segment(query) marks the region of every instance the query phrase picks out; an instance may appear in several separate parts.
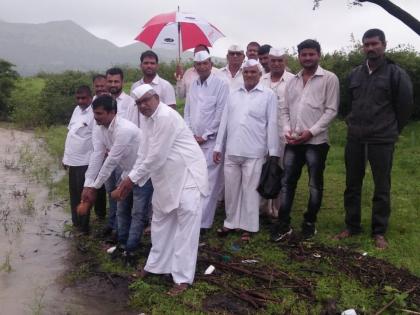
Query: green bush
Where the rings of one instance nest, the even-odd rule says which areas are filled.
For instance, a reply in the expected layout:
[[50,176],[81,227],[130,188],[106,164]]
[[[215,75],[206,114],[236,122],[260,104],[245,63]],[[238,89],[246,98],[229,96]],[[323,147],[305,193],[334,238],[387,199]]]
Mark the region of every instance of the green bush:
[[39,125],[44,125],[49,126],[55,124],[65,124],[69,121],[75,105],[75,101],[74,97],[76,89],[81,85],[86,85],[91,86],[91,76],[89,73],[85,73],[73,71],[67,71],[61,74],[51,75],[45,82],[45,86],[40,94],[39,107],[42,115],[39,119]]
[[40,108],[40,95],[45,85],[45,80],[41,78],[22,78],[17,81],[16,87],[11,94],[10,102],[11,114],[10,119],[20,127],[27,128],[38,126],[43,113]]
[[19,76],[17,72],[11,68],[15,66],[4,59],[0,59],[0,118],[5,120],[10,112],[10,105],[9,101],[11,96],[12,91],[14,90],[16,81]]

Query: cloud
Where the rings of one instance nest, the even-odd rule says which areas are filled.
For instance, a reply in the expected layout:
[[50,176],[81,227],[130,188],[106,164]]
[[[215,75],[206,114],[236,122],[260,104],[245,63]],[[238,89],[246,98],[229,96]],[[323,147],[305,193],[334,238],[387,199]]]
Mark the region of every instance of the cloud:
[[[334,51],[350,45],[350,35],[354,34],[355,39],[359,40],[366,29],[374,27],[382,28],[387,36],[389,47],[394,47],[400,44],[410,44],[420,51],[420,37],[400,21],[390,15],[377,5],[367,3],[360,7],[348,7],[347,0],[323,0],[319,9],[312,11],[312,0],[261,0],[257,2],[234,0],[230,1],[222,0],[203,1],[187,0],[174,1],[170,0],[143,1],[137,0],[121,0],[113,2],[94,0],[85,1],[81,0],[64,1],[50,0],[14,0],[13,3],[4,1],[0,5],[0,19],[10,22],[20,22],[37,23],[58,20],[72,20],[99,37],[107,39],[120,46],[130,44],[149,18],[157,14],[176,10],[178,3],[183,11],[193,12],[203,17],[219,28],[227,37],[218,41],[213,49],[213,55],[224,56],[229,45],[235,43],[245,46],[250,40],[287,48],[295,47],[299,42],[307,38],[315,38],[320,42],[324,51]],[[420,19],[420,1],[406,0],[393,1]],[[23,7],[30,7],[30,10],[22,10]]]

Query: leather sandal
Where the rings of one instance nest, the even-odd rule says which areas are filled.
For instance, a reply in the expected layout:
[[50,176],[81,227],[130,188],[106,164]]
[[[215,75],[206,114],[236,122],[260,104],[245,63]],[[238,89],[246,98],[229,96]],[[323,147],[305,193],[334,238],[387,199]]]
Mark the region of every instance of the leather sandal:
[[171,289],[167,292],[167,295],[175,297],[182,293],[188,289],[189,285],[188,283],[183,283],[177,284],[175,283]]

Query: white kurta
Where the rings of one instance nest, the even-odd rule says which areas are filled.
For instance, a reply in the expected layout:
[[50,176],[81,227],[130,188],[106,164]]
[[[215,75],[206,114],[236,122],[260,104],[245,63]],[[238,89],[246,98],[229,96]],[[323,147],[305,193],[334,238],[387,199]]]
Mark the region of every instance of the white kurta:
[[[161,102],[162,102],[169,105],[176,105],[176,102],[175,91],[171,83],[166,80],[161,78],[157,73],[156,75],[150,84],[159,96]],[[133,91],[133,90],[144,83],[143,77],[142,79],[133,83],[130,92],[131,95]]]
[[68,126],[68,133],[66,139],[64,153],[62,161],[64,165],[73,166],[84,166],[89,164],[90,155],[93,151],[92,136],[92,130],[95,123],[91,104],[87,108],[83,109],[79,106],[76,106],[74,110]]
[[239,88],[244,84],[243,77],[243,73],[242,67],[238,70],[236,74],[233,76],[229,70],[228,65],[218,70],[215,74],[220,77],[224,79],[228,82],[231,91]]
[[226,103],[229,92],[229,85],[222,79],[217,77],[212,73],[203,84],[198,77],[192,84],[187,97],[184,112],[184,118],[187,125],[195,136],[203,137],[207,141],[200,146],[206,159],[207,165],[210,193],[203,201],[202,206],[202,217],[201,228],[209,228],[212,226],[218,199],[223,188],[223,165],[214,163],[213,156],[215,141],[219,127],[224,107]]
[[253,89],[248,91],[243,87],[234,91],[230,94],[222,116],[222,120],[216,142],[215,151],[221,152],[226,145],[226,154],[224,163],[226,219],[223,225],[227,228],[237,228],[256,233],[259,229],[259,206],[260,196],[256,190],[259,180],[263,163],[268,152],[270,156],[279,156],[279,141],[277,125],[277,98],[271,90],[259,84]]
[[[182,78],[182,79],[176,81],[176,96],[181,99],[185,99],[187,96],[191,85],[195,80],[199,78],[198,74],[194,67],[193,67],[186,70]],[[213,66],[211,72],[215,73],[219,70]]]
[[117,104],[117,115],[123,118],[126,118],[128,113],[129,109],[130,108],[135,105],[135,102],[133,98],[129,95],[124,92],[123,92],[116,98]]
[[141,131],[131,122],[123,118],[116,115],[108,128],[96,125],[94,128],[92,138],[94,150],[91,156],[88,168],[85,175],[85,187],[89,187],[100,188],[109,177],[116,167],[119,166],[123,172],[121,177],[124,178],[132,168],[136,160],[140,145]]
[[[286,85],[286,83],[295,76],[291,73],[284,70],[282,77],[278,81],[274,82],[271,79],[271,73],[268,73],[262,76],[261,81],[262,85],[266,87],[271,88],[277,97],[278,103],[277,110],[278,108],[277,118],[279,135],[280,147],[280,156],[279,163],[282,168],[283,166],[283,159],[285,147],[285,141],[284,136],[282,133],[283,129],[281,123],[280,109],[284,101],[284,97]],[[267,212],[270,216],[277,217],[280,206],[280,194],[276,199],[272,199],[268,200],[264,199],[260,207],[262,211]]]
[[143,132],[142,141],[142,148],[138,153],[138,158],[129,176],[131,180],[141,186],[151,177],[154,187],[153,199],[152,238],[152,248],[145,267],[146,271],[154,273],[171,273],[175,283],[192,283],[194,277],[198,246],[201,215],[200,199],[208,194],[208,181],[206,164],[203,154],[189,129],[180,115],[174,110],[161,102],[151,117],[142,117],[141,123]]

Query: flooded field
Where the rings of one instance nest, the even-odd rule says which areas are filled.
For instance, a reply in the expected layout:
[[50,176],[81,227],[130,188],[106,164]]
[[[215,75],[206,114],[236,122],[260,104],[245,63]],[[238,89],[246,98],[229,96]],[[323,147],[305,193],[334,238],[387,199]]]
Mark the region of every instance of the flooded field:
[[50,200],[48,185],[65,174],[58,169],[58,163],[51,160],[43,150],[42,144],[29,133],[0,128],[0,295],[0,314],[14,315],[35,314],[126,314],[123,310],[126,304],[126,295],[123,297],[113,294],[113,286],[103,284],[100,280],[77,283],[69,287],[62,279],[71,265],[74,254],[71,250],[71,234],[69,224],[70,215],[63,210],[67,204],[66,200]]

